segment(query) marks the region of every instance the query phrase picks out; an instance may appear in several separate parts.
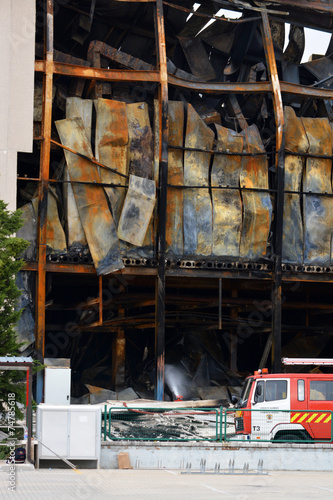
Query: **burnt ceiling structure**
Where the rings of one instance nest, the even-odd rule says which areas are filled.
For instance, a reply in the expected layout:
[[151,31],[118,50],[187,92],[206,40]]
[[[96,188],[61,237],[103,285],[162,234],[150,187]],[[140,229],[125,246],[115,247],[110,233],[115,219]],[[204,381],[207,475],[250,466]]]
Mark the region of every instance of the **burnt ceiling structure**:
[[[22,317],[18,329],[26,350],[34,347],[37,357],[71,358],[73,396],[81,397],[91,385],[118,391],[129,385],[142,397],[161,399],[181,393],[186,398],[207,398],[218,389],[228,397],[240,386],[243,375],[266,365],[278,373],[281,356],[333,356],[332,329],[333,233],[332,156],[333,43],[304,63],[305,27],[332,32],[333,1],[204,1],[196,5],[189,1],[37,0],[35,82],[34,153],[18,155],[18,202],[26,223],[19,233],[32,243],[24,255],[26,263],[20,277]],[[223,9],[235,12],[238,17],[228,18]],[[289,37],[285,48],[285,33],[290,24]],[[177,389],[175,379],[184,381]]]

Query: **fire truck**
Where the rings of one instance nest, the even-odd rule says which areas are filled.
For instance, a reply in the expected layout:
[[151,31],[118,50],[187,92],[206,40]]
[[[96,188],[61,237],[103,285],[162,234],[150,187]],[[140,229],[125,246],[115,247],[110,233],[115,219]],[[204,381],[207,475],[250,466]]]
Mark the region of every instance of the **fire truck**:
[[[263,369],[256,372],[245,380],[241,397],[236,406],[235,420],[236,434],[240,439],[286,441],[293,441],[297,440],[306,441],[320,441],[333,442],[332,423],[333,399],[333,374],[311,373],[291,373],[269,374],[267,369]],[[305,358],[301,359],[289,358],[283,358],[282,362],[286,365],[313,365],[322,366],[333,365],[333,359],[321,359]]]

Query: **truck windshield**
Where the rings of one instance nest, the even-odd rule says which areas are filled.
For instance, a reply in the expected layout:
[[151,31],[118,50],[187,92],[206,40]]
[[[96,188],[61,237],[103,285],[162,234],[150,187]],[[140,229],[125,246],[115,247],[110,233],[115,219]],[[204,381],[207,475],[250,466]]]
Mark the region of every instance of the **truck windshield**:
[[238,406],[241,408],[246,406],[249,397],[250,391],[252,386],[253,378],[250,378],[246,380],[244,385],[243,388],[240,400],[239,401]]

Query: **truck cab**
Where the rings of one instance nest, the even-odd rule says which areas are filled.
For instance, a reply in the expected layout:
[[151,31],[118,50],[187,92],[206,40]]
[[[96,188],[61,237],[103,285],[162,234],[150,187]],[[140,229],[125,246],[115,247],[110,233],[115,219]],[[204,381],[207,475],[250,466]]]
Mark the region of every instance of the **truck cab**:
[[245,438],[253,440],[261,440],[292,441],[296,440],[311,441],[317,440],[321,441],[332,442],[333,380],[333,375],[329,374],[290,373],[270,374],[264,368],[246,379],[240,400],[237,405],[235,420],[236,434],[241,435]]

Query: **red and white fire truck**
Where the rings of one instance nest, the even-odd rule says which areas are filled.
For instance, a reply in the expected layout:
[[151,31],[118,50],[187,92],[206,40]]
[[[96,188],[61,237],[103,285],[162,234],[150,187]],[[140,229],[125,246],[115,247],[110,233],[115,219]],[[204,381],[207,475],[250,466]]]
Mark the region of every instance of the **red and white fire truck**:
[[[237,404],[235,419],[236,433],[242,439],[292,441],[296,440],[311,441],[316,440],[333,442],[332,425],[333,397],[333,374],[311,373],[291,373],[269,374],[267,368],[255,372],[253,376],[248,377],[245,381],[241,397]],[[301,359],[289,358],[283,358],[282,362],[286,365],[333,365],[333,359],[319,359],[305,358]]]

